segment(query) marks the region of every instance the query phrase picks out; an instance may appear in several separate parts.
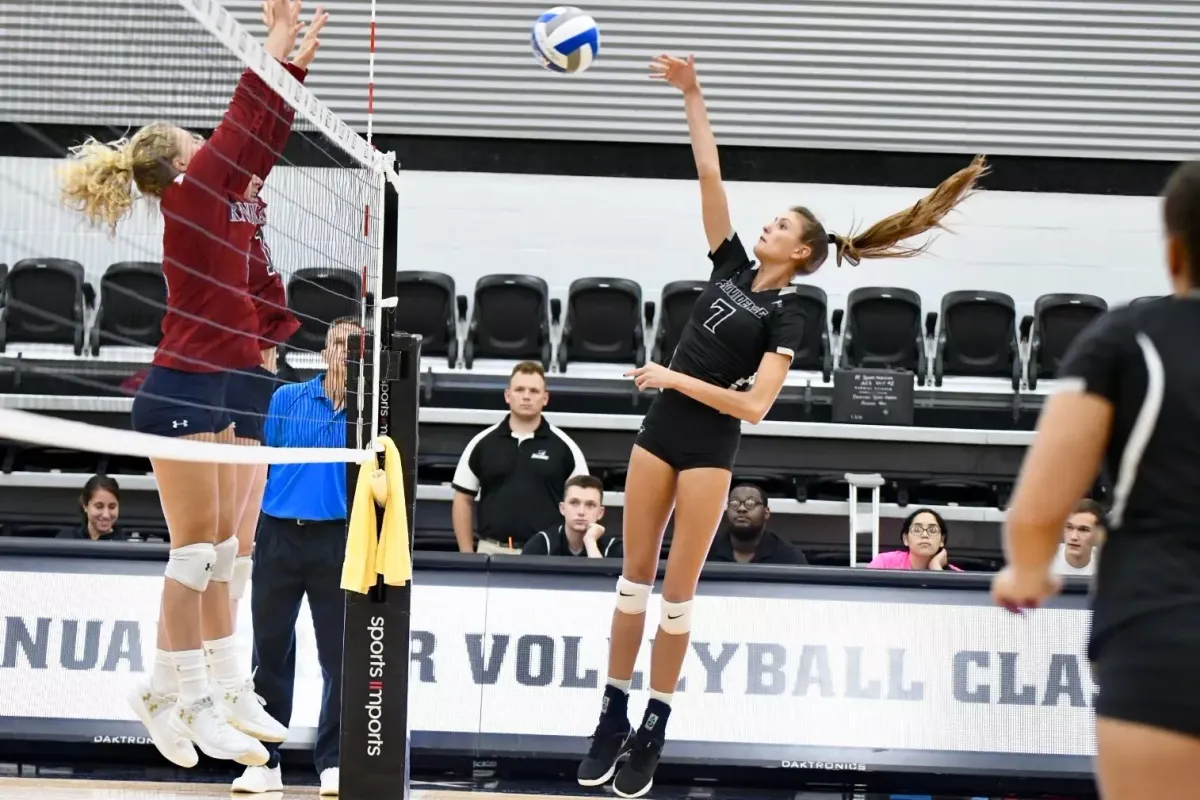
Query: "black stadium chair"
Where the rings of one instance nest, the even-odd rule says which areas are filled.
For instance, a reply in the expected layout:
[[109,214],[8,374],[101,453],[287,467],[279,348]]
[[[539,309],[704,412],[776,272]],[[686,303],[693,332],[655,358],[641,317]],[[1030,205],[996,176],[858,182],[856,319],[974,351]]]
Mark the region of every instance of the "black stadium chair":
[[581,278],[572,282],[568,291],[567,310],[557,359],[560,371],[565,371],[570,362],[614,363],[640,365],[645,363],[645,341],[642,317],[642,292],[639,284],[631,280],[611,278]]
[[940,321],[933,366],[934,384],[941,387],[944,375],[975,377],[1010,378],[1014,391],[1020,390],[1021,364],[1015,302],[1007,294],[989,291],[954,291],[946,294],[942,299]]
[[1149,296],[1140,296],[1129,301],[1128,305],[1138,305],[1162,299],[1166,295],[1151,295]]
[[1100,297],[1084,294],[1061,293],[1040,296],[1035,303],[1034,315],[1023,318],[1021,327],[1022,337],[1028,336],[1030,341],[1027,373],[1029,388],[1035,389],[1039,379],[1055,377],[1061,361],[1071,344],[1081,331],[1096,318],[1107,311],[1107,302]]
[[696,301],[707,285],[706,281],[688,280],[670,282],[663,287],[661,295],[659,319],[652,358],[657,363],[667,365],[671,359],[689,319]]
[[539,360],[547,370],[550,366],[552,345],[550,335],[548,286],[542,278],[526,275],[507,274],[482,276],[476,283],[474,306],[464,345],[464,365],[470,369],[477,358],[527,360]]
[[805,310],[805,324],[802,342],[793,359],[791,370],[820,371],[824,381],[828,382],[832,378],[833,356],[830,342],[828,302],[826,293],[818,287],[806,284],[796,284],[795,288],[797,297]]
[[118,262],[109,266],[100,280],[100,296],[96,316],[89,335],[89,347],[93,355],[98,355],[103,345],[157,347],[162,335],[161,326],[165,310],[167,290],[161,262]]
[[840,366],[844,368],[866,368],[910,371],[916,374],[918,385],[924,385],[926,378],[926,361],[921,312],[921,299],[917,293],[907,289],[886,287],[861,287],[850,292],[847,300]]
[[454,367],[458,362],[459,347],[457,326],[455,284],[452,277],[443,273],[428,271],[400,271],[396,277],[396,290],[397,304],[395,314],[397,328],[406,332],[415,333],[422,335],[422,356],[440,357],[445,356],[450,367]]
[[0,353],[11,343],[69,344],[73,346],[76,355],[82,354],[84,345],[86,309],[91,288],[86,284],[84,268],[79,262],[63,259],[35,259],[22,260],[13,265],[4,281],[3,306],[0,310]]
[[363,298],[362,273],[352,269],[315,267],[295,270],[287,285],[288,304],[300,323],[300,327],[287,343],[289,349],[313,352],[323,351],[330,323],[341,317],[360,317]]

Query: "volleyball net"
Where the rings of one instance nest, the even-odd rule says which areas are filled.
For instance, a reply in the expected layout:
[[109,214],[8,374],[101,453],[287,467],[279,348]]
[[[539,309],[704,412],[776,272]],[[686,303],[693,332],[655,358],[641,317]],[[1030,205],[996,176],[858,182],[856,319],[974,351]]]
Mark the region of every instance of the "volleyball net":
[[[274,8],[290,14],[288,4],[237,3],[237,15],[213,0],[123,0],[107,4],[72,4],[51,19],[32,0],[15,0],[1,14],[14,67],[4,67],[0,101],[9,156],[0,158],[5,224],[0,231],[0,262],[6,265],[0,312],[0,392],[53,397],[58,406],[85,413],[98,397],[128,401],[139,391],[153,398],[155,387],[142,384],[156,351],[184,371],[250,373],[277,386],[322,375],[339,385],[347,367],[353,375],[344,397],[352,432],[346,447],[247,448],[123,431],[100,430],[8,403],[0,410],[0,437],[48,447],[119,451],[128,456],[227,463],[281,463],[362,460],[379,432],[380,400],[376,377],[388,339],[383,310],[392,291],[384,281],[385,193],[397,180],[392,158],[373,147],[307,85],[305,36],[315,23],[315,4],[301,11],[302,29],[283,64],[264,47],[280,48],[267,27]],[[240,232],[251,228],[246,283],[222,281],[204,260],[234,248],[220,223],[206,224],[204,214],[156,201],[153,184],[169,179],[186,144],[170,141],[173,131],[205,139],[180,179],[193,196],[188,204],[216,203]],[[184,314],[189,342],[208,338],[220,344],[207,350],[161,338],[168,291],[204,297],[205,312]],[[184,229],[190,250],[208,255],[173,259],[164,278],[163,228]],[[339,35],[359,26],[365,49],[370,33],[358,15],[352,20],[329,19],[323,35]],[[230,351],[262,353],[269,376],[250,366],[229,367]],[[182,402],[213,413],[229,410],[221,399],[205,398]],[[117,196],[121,190],[133,197],[127,211]],[[240,322],[257,316],[256,335]],[[308,69],[322,70],[319,48]],[[311,421],[290,417],[281,424],[304,425]]]

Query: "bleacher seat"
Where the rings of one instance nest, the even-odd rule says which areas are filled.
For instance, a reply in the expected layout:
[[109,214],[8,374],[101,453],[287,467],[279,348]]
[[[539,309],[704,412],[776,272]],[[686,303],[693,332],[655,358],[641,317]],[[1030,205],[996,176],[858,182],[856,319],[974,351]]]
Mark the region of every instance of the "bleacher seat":
[[1128,305],[1137,305],[1161,299],[1165,296],[1163,295],[1152,295],[1148,296],[1140,296],[1129,301]]
[[455,284],[452,277],[444,273],[428,271],[400,271],[396,277],[396,290],[397,304],[395,314],[397,329],[422,335],[422,356],[445,357],[450,367],[457,366],[459,351],[458,332],[457,328]]
[[1108,307],[1105,300],[1094,295],[1062,293],[1043,295],[1035,301],[1034,315],[1025,317],[1022,321],[1022,336],[1028,336],[1030,341],[1027,374],[1029,389],[1036,389],[1038,379],[1055,377],[1063,357],[1078,334],[1097,317],[1106,312]]
[[795,284],[796,294],[805,311],[805,324],[802,342],[793,359],[791,369],[796,370],[821,371],[824,382],[832,378],[833,360],[829,327],[828,301],[826,293],[818,287],[806,284]]
[[696,301],[707,285],[706,281],[686,280],[670,282],[662,288],[658,325],[652,354],[652,358],[656,363],[668,365],[689,319]]
[[484,358],[540,361],[547,370],[550,366],[552,345],[550,335],[548,286],[544,280],[536,276],[509,274],[483,276],[476,282],[474,306],[464,345],[464,366],[471,368],[475,359]]
[[610,278],[581,278],[572,282],[568,291],[567,310],[557,357],[560,371],[565,371],[570,362],[594,362],[642,365],[645,361],[645,339],[642,318],[642,293],[640,285],[633,280]]
[[34,258],[20,261],[13,265],[4,281],[2,306],[0,310],[0,353],[11,343],[28,343],[72,345],[76,355],[81,354],[84,346],[86,315],[89,294],[94,300],[94,294],[85,280],[84,268],[79,262],[63,259],[48,259]]
[[312,352],[319,352],[324,349],[328,327],[333,320],[347,316],[359,317],[363,298],[363,286],[361,273],[352,269],[315,267],[300,269],[294,272],[287,285],[288,305],[299,320],[300,326],[287,343],[288,348]]
[[93,355],[97,355],[103,345],[156,347],[161,339],[161,325],[165,310],[167,290],[161,262],[136,261],[114,263],[108,267],[101,279],[97,312],[89,336],[89,346]]
[[1021,364],[1015,302],[1009,295],[998,292],[968,290],[947,293],[942,300],[933,366],[934,384],[941,387],[943,376],[1010,378],[1014,391],[1020,390]]
[[842,341],[840,363],[841,368],[865,368],[910,371],[916,374],[918,384],[924,385],[926,377],[926,359],[921,316],[921,299],[917,293],[908,289],[888,287],[861,287],[850,292],[845,311],[845,326]]

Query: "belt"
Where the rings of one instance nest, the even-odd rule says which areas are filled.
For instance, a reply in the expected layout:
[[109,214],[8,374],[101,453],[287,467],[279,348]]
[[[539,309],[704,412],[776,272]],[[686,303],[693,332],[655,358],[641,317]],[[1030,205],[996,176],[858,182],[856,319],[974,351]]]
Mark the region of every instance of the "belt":
[[264,516],[279,522],[300,527],[312,527],[326,525],[346,525],[346,519],[308,520],[304,519],[284,518],[275,517],[265,513]]
[[318,526],[327,525],[336,525],[343,526],[346,524],[346,520],[342,519],[320,520],[307,520],[298,519],[294,520],[290,520],[300,527]]

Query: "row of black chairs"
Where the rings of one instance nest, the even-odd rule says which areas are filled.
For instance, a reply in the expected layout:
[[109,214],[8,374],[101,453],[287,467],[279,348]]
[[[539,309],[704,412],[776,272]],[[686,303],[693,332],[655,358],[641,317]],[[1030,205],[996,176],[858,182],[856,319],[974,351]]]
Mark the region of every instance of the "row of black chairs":
[[[811,319],[791,369],[820,372],[827,382],[835,368],[880,368],[913,372],[922,386],[929,380],[940,387],[945,376],[1009,379],[1017,391],[1024,376],[1034,390],[1039,380],[1053,377],[1070,344],[1084,327],[1109,307],[1103,298],[1085,294],[1046,294],[1037,299],[1033,313],[1018,321],[1014,299],[1004,293],[974,290],[949,292],[942,298],[940,311],[922,315],[922,298],[913,290],[890,287],[861,287],[850,292],[845,308],[830,311],[824,290],[801,283],[796,290]],[[458,362],[459,326],[465,324],[463,362],[470,369],[475,358],[532,359],[551,365],[550,325],[562,323],[562,337],[556,356],[558,369],[565,373],[573,362],[641,364],[646,360],[645,329],[658,324],[649,356],[660,364],[669,362],[705,281],[677,281],[664,285],[659,303],[642,300],[642,289],[634,280],[584,277],[570,283],[564,321],[560,300],[550,298],[545,280],[527,275],[490,275],[476,281],[473,313],[467,323],[468,297],[456,294],[453,278],[437,272],[405,272],[398,275],[398,315],[407,329],[423,334],[425,355],[446,357],[452,366]],[[1022,361],[1021,342],[1029,342],[1029,359]],[[834,339],[840,335],[840,349],[834,353]]]
[[[705,281],[677,281],[664,285],[659,302],[644,301],[639,283],[619,278],[579,278],[569,285],[565,312],[542,278],[525,275],[488,275],[475,282],[473,308],[468,321],[468,297],[457,294],[452,276],[432,271],[408,271],[397,274],[397,315],[405,329],[423,335],[423,353],[457,366],[460,356],[467,369],[479,358],[536,360],[566,373],[571,363],[643,364],[647,357],[646,330],[658,323],[648,356],[661,364],[669,361]],[[1013,298],[991,291],[952,291],[942,298],[940,311],[922,316],[922,299],[912,289],[864,286],[849,293],[845,309],[830,310],[824,290],[802,283],[796,290],[811,319],[792,369],[820,372],[828,382],[835,367],[907,370],[923,385],[929,378],[940,387],[944,376],[1008,378],[1016,390],[1024,376],[1031,388],[1054,374],[1071,341],[1093,318],[1107,310],[1105,299],[1085,294],[1049,294],[1036,300],[1034,313],[1018,321]],[[0,353],[10,343],[72,344],[77,355],[86,348],[97,356],[106,345],[157,346],[167,289],[159,262],[121,262],[110,266],[101,277],[95,319],[85,337],[85,317],[97,299],[80,263],[62,259],[26,259],[8,269],[0,264]],[[330,320],[359,313],[364,293],[361,273],[347,269],[307,268],[294,271],[287,283],[288,302],[302,323],[288,347],[319,352]],[[557,354],[552,349],[551,326],[563,324]],[[1029,341],[1029,358],[1022,363],[1020,342]],[[834,339],[840,335],[840,349],[834,353]]]
[[[84,267],[78,262],[65,259],[25,259],[10,268],[0,263],[0,354],[11,344],[52,344],[72,346],[76,355],[81,355],[85,349],[98,356],[104,346],[127,346],[156,347],[161,339],[161,325],[166,306],[167,288],[160,262],[137,261],[113,263],[104,271],[99,283],[99,298],[95,289],[86,279]],[[341,316],[358,316],[364,296],[362,275],[347,269],[308,268],[294,271],[287,284],[288,302],[301,321],[301,327],[287,344],[294,349],[321,351],[329,322]],[[89,331],[86,327],[87,314],[93,307],[96,312]]]

